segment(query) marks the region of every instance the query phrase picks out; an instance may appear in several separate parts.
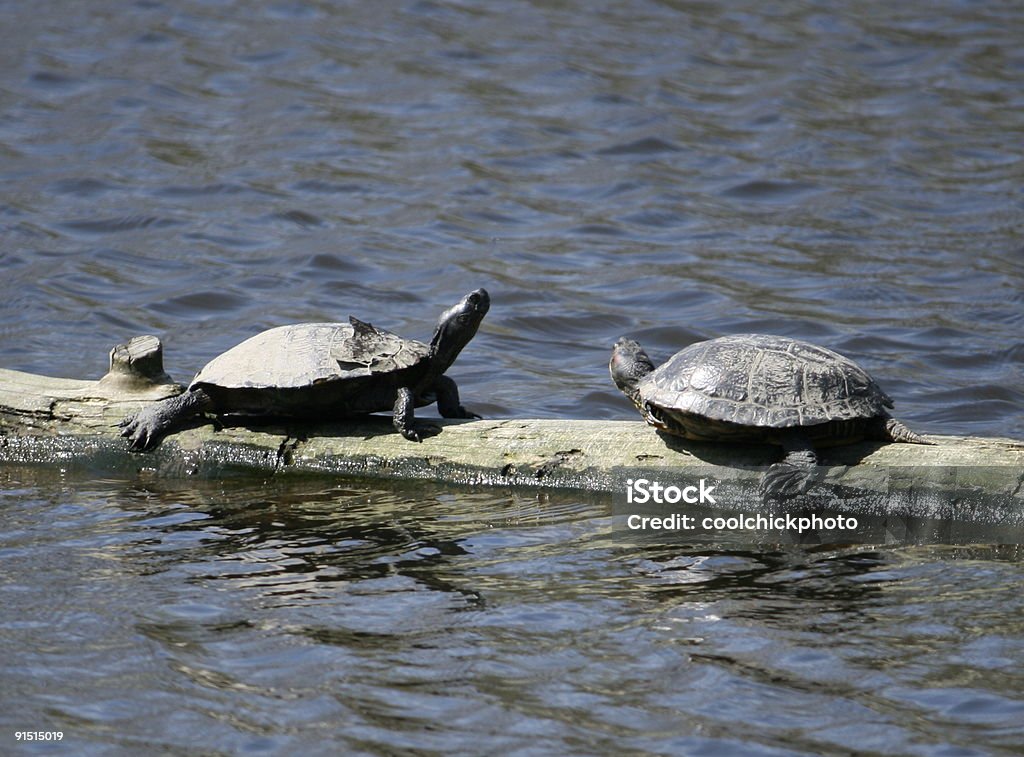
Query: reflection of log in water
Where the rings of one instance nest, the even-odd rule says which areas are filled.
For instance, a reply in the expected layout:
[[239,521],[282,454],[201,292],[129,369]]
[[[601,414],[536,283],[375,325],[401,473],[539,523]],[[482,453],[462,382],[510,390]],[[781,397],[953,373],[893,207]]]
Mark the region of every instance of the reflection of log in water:
[[[415,444],[395,433],[387,417],[371,417],[342,423],[226,426],[202,420],[167,437],[153,453],[130,453],[115,424],[144,404],[182,391],[163,372],[159,340],[143,336],[111,351],[111,371],[100,381],[61,379],[0,369],[0,461],[76,466],[94,471],[216,476],[233,469],[322,472],[372,478],[425,479],[463,485],[536,486],[625,493],[627,480],[641,478],[680,486],[699,478],[714,480],[719,488],[718,506],[734,507],[742,489],[743,507],[752,507],[751,490],[765,465],[777,460],[780,452],[773,447],[691,443],[661,435],[640,421],[530,420],[438,421],[442,432]],[[1024,510],[1024,443],[1011,440],[931,436],[935,446],[865,443],[823,450],[817,491],[831,493],[821,504],[848,510],[898,511],[969,520],[1017,521]]]

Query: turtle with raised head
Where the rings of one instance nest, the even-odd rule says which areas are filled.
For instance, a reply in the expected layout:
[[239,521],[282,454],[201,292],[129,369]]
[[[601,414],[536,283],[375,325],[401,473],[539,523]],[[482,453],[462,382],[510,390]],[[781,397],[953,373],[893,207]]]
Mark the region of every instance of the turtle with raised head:
[[786,458],[767,468],[760,489],[769,496],[790,497],[807,490],[817,459],[815,447],[846,444],[866,439],[921,444],[930,444],[887,413],[894,403],[865,370],[840,354],[815,344],[779,336],[743,333],[696,343],[680,351],[657,369],[638,342],[622,337],[614,346],[609,366],[613,382],[634,404],[648,423],[673,435],[697,441],[764,442],[782,446]]
[[220,416],[258,416],[303,419],[338,419],[391,410],[395,428],[408,440],[421,441],[413,410],[436,402],[441,416],[448,418],[480,418],[461,406],[456,383],[444,374],[475,334],[490,306],[489,294],[483,288],[473,291],[441,315],[429,345],[396,335],[350,316],[349,323],[309,323],[277,327],[256,335],[211,360],[196,376],[183,394],[150,405],[121,422],[123,436],[127,437],[133,450],[154,448],[163,436],[194,416],[208,412]]

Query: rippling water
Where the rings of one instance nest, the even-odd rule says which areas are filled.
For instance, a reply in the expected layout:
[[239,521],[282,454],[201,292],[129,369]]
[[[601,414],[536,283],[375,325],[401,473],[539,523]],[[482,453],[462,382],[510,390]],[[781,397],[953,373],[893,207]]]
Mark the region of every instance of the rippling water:
[[553,494],[369,489],[354,483],[195,484],[57,481],[18,470],[7,473],[0,515],[4,656],[0,662],[5,740],[14,728],[62,728],[68,753],[99,753],[104,744],[135,753],[178,753],[201,746],[209,753],[593,753],[753,754],[831,753],[972,754],[1024,744],[1024,602],[1019,548],[963,547],[814,548],[720,543],[683,545],[627,543],[613,530],[606,503]]
[[[607,378],[607,351],[621,333],[638,337],[659,361],[695,339],[758,330],[818,341],[862,362],[897,401],[897,414],[920,432],[1024,437],[1024,241],[1020,232],[1024,199],[1024,13],[1018,3],[557,2],[95,2],[5,3],[0,74],[0,366],[82,378],[102,375],[109,347],[135,334],[156,333],[165,340],[167,370],[184,382],[212,356],[267,326],[355,315],[411,337],[427,338],[440,311],[470,289],[486,285],[495,303],[480,333],[452,370],[468,407],[490,417],[635,418]],[[895,547],[873,551],[625,546],[607,536],[608,503],[537,497],[227,482],[175,489],[169,483],[52,481],[8,471],[0,520],[5,652],[0,684],[4,728],[63,724],[72,749],[277,751],[337,742],[345,751],[475,751],[481,743],[524,753],[627,751],[770,753],[866,750],[928,754],[1008,749],[1024,744],[1019,554],[994,548]]]

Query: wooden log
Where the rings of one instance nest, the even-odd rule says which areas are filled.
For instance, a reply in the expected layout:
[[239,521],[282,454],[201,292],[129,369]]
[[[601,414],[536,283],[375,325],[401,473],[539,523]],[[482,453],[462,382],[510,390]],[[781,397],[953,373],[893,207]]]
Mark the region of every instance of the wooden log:
[[[328,424],[227,425],[204,419],[168,436],[153,453],[133,453],[119,435],[118,422],[148,403],[183,391],[163,372],[160,342],[154,337],[139,337],[111,351],[111,371],[99,381],[62,379],[0,369],[0,462],[56,465],[106,473],[222,476],[241,469],[268,473],[307,472],[371,478],[428,480],[461,485],[552,487],[613,493],[624,503],[629,481],[642,479],[681,487],[702,478],[716,486],[716,507],[751,507],[756,501],[755,486],[764,467],[780,458],[777,447],[692,443],[661,434],[640,421],[546,420],[437,420],[440,432],[416,444],[394,433],[389,418],[376,416]],[[823,449],[810,504],[840,511],[905,515],[1017,524],[1024,523],[1024,442],[1007,439],[928,436],[935,446],[865,443]]]

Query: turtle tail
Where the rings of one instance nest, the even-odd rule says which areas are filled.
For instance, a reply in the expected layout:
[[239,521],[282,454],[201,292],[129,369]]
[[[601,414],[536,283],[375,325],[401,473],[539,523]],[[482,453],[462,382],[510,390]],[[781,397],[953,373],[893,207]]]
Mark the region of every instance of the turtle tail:
[[921,436],[896,419],[885,415],[881,420],[880,439],[898,443],[904,443],[928,445],[935,444],[926,440]]

